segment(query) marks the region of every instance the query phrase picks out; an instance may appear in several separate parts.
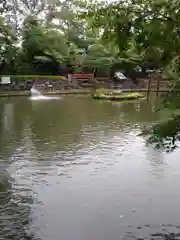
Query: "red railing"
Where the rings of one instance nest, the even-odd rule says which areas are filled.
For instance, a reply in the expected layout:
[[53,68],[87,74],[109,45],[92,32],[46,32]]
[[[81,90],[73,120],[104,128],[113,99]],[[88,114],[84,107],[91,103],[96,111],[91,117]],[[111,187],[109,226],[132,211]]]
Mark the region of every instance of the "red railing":
[[83,79],[81,80],[86,79],[87,80],[88,79],[92,81],[94,80],[94,75],[92,74],[68,74],[69,78],[72,79]]

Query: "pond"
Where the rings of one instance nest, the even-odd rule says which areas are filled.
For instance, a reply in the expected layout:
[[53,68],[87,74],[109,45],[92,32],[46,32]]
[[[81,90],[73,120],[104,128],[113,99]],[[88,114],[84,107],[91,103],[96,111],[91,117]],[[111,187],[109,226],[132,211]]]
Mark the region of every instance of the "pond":
[[134,102],[118,103],[104,102],[93,100],[87,97],[67,96],[58,100],[44,101],[32,101],[27,98],[20,98],[0,99],[0,218],[0,239],[6,240],[11,239],[20,240],[24,239],[43,240],[108,240],[131,239],[180,239],[180,213],[179,209],[180,199],[179,185],[180,181],[180,162],[178,149],[169,155],[146,144],[146,139],[142,136],[138,136],[142,128],[160,119],[159,113],[153,111],[154,105],[143,100]]

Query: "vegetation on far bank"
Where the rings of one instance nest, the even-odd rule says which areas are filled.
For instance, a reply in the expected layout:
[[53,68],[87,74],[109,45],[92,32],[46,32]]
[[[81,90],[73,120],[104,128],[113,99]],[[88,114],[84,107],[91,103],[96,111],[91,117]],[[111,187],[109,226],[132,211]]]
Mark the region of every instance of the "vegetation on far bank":
[[64,76],[60,76],[48,75],[0,75],[0,79],[2,77],[6,77],[6,76],[11,78],[12,81],[16,80],[17,81],[21,81],[34,80],[38,79],[38,80],[42,79],[45,80],[43,79],[52,80],[66,80],[68,79]]
[[0,74],[35,75],[55,75],[59,72],[92,72],[98,70],[105,75],[109,75],[117,69],[125,71],[130,75],[140,69],[144,72],[147,68],[162,69],[168,69],[172,61],[180,52],[179,17],[180,2],[175,0],[164,0],[158,1],[139,0],[119,1],[108,3],[104,1],[103,2],[80,0],[64,1],[58,0],[49,4],[44,0],[30,1],[32,0],[18,0],[16,5],[7,0],[4,0],[1,10],[0,23],[1,34],[0,39],[2,43],[0,47]]

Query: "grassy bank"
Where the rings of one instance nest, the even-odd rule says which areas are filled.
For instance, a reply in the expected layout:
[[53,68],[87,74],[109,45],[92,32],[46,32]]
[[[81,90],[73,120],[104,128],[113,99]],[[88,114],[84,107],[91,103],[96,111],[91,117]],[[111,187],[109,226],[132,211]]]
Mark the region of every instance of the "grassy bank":
[[44,81],[44,79],[49,80],[66,80],[66,77],[62,76],[57,76],[51,75],[53,76],[47,75],[0,75],[0,79],[2,77],[10,77],[12,81],[13,80],[21,81],[32,80],[36,80],[40,79],[39,80],[43,79]]

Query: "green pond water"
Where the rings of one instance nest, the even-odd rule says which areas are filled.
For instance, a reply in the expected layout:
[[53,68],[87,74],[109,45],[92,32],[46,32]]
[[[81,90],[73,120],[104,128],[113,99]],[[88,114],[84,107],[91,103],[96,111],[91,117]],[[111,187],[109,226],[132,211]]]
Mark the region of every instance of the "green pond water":
[[108,240],[131,239],[180,239],[180,155],[179,149],[170,154],[165,153],[146,144],[146,139],[142,136],[138,136],[144,126],[150,125],[160,118],[160,114],[154,111],[154,103],[148,103],[144,100],[133,102],[119,103],[103,102],[80,96],[66,96],[59,99],[35,101],[25,98],[18,98],[0,99],[0,239],[22,240],[26,239],[39,240]]

